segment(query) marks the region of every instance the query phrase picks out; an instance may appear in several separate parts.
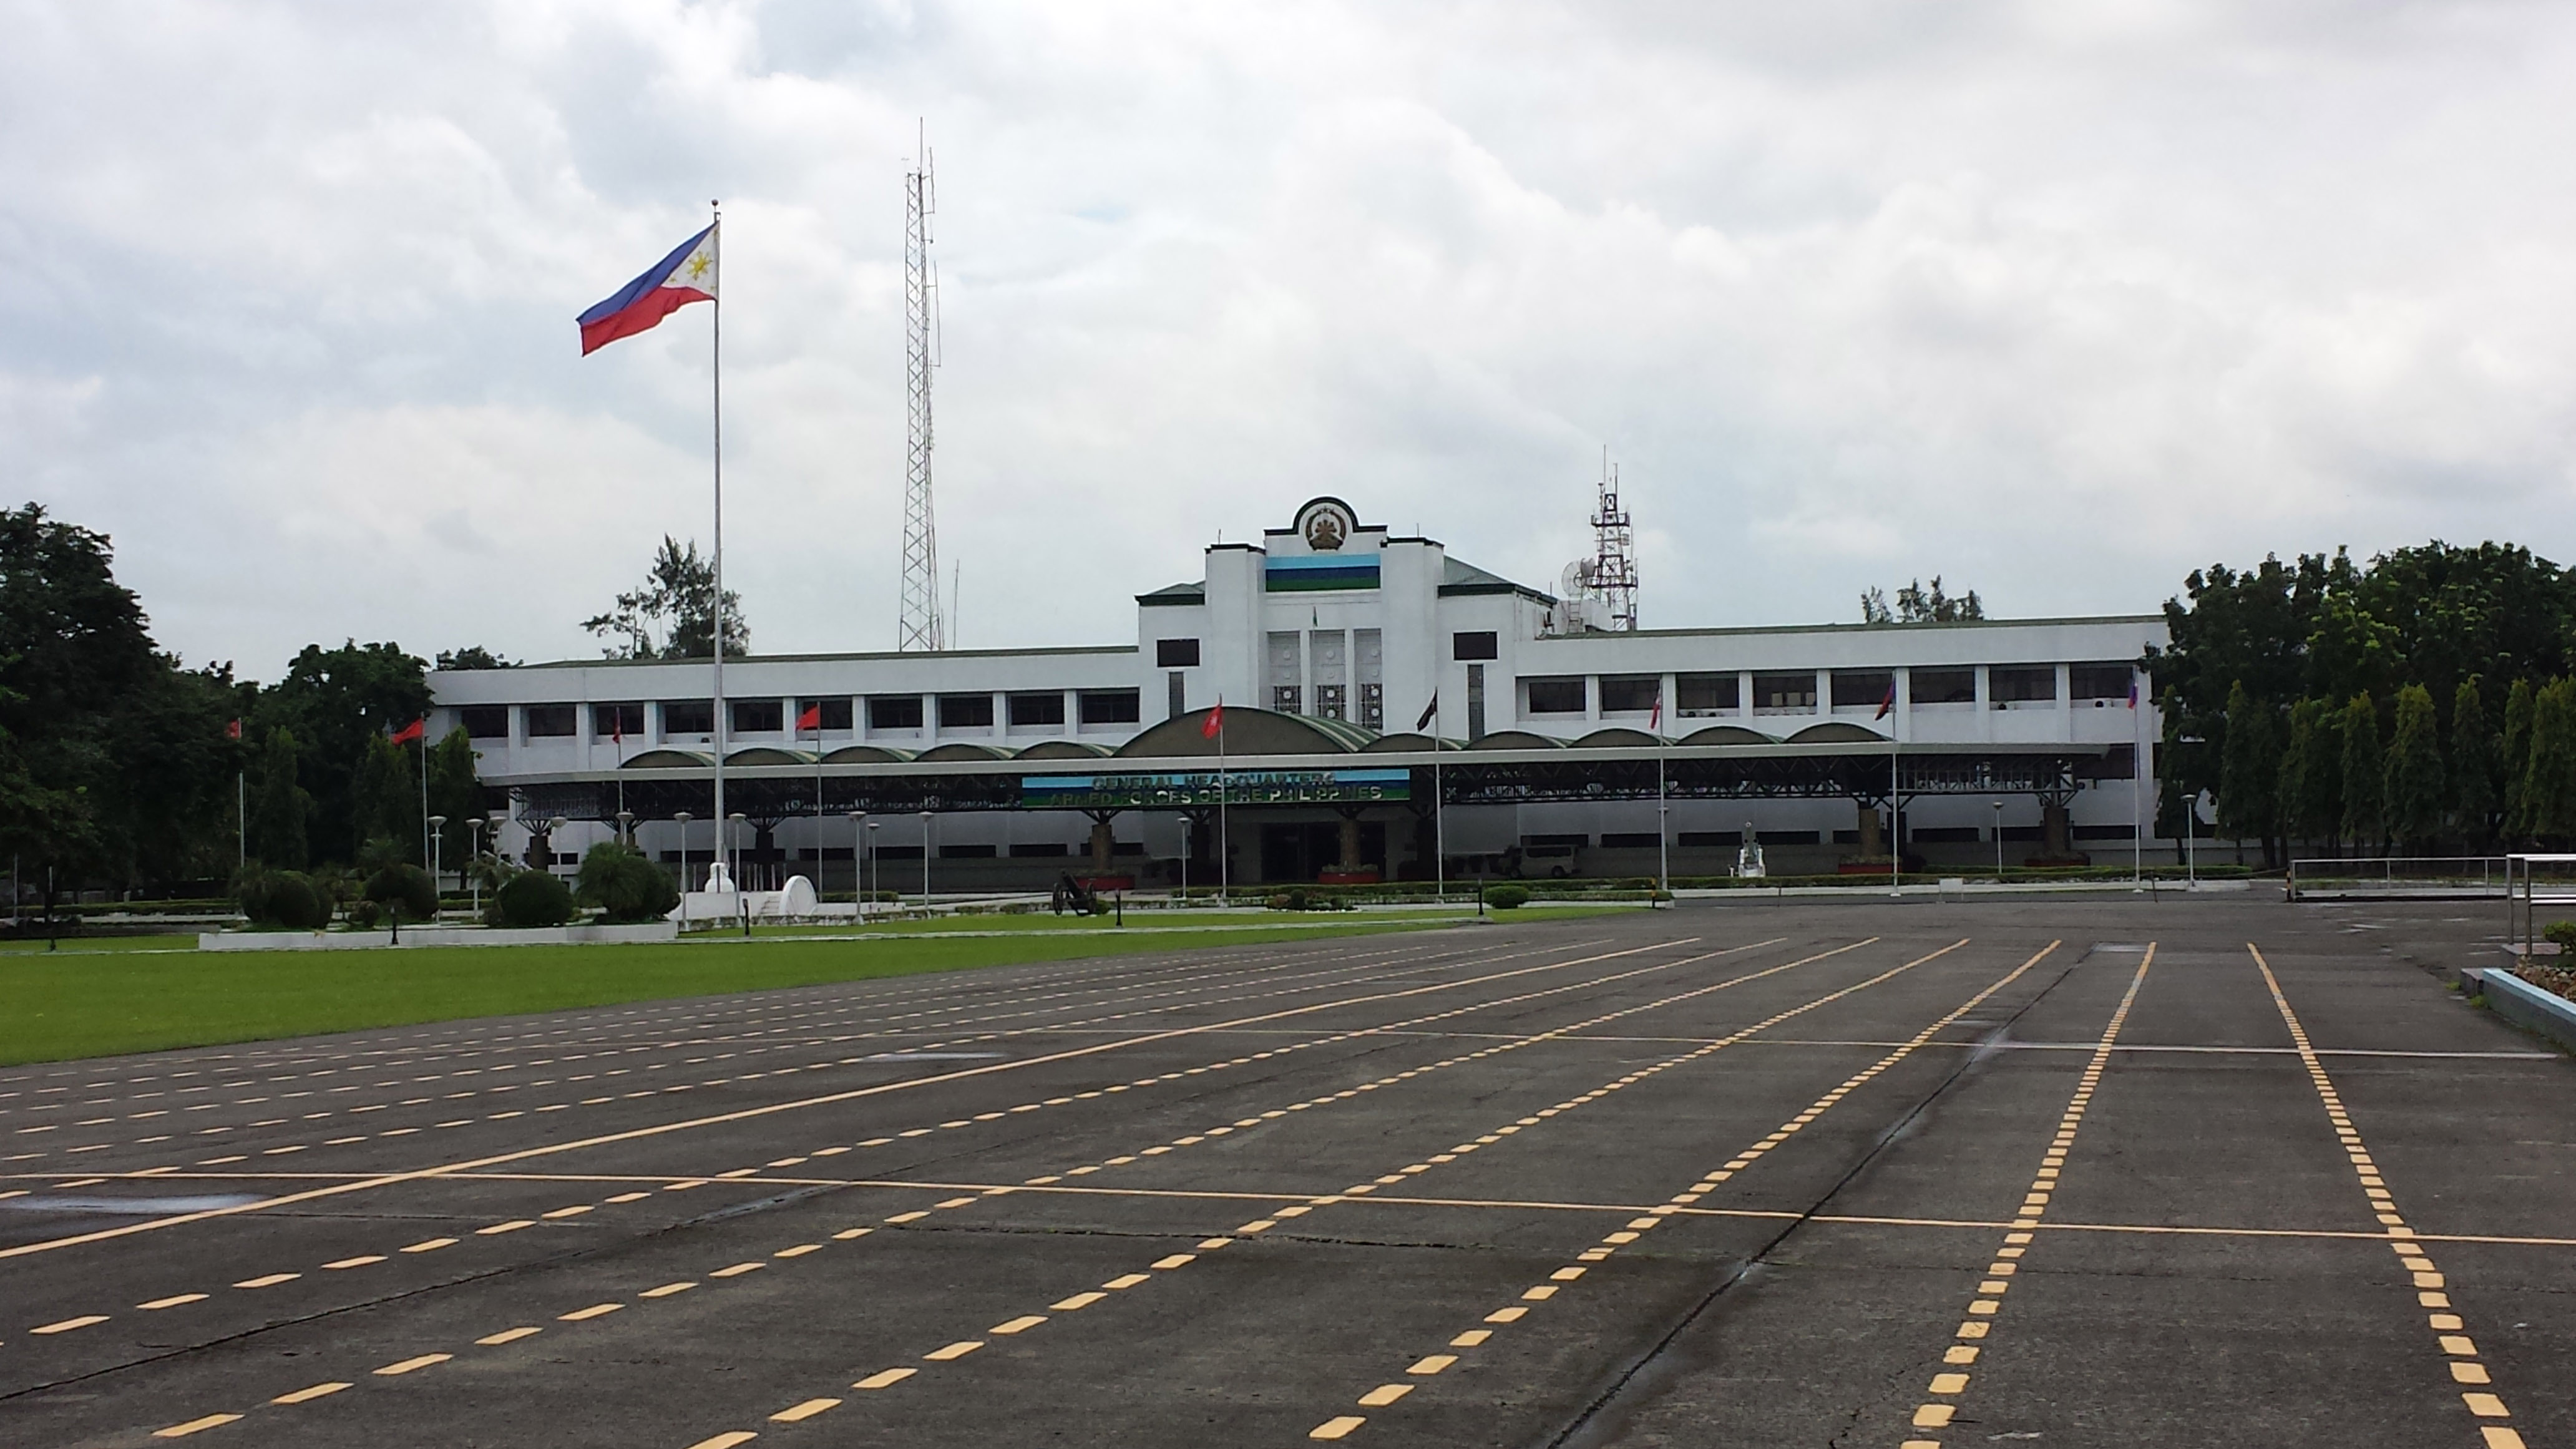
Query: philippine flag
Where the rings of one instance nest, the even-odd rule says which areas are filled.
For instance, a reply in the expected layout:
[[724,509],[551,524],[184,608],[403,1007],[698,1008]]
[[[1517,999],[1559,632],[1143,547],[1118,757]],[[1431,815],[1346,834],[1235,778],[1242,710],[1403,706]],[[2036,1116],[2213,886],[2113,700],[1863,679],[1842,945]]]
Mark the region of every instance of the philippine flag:
[[715,300],[718,290],[719,229],[713,223],[607,299],[587,310],[579,318],[584,356],[611,342],[649,330],[674,310],[694,302]]

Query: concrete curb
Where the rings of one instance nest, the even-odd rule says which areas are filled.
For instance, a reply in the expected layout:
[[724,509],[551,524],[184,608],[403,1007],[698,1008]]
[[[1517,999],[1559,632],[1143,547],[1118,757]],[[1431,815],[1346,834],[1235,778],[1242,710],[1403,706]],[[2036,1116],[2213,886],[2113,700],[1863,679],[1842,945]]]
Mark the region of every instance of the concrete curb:
[[[402,931],[399,947],[492,946],[658,942],[677,940],[677,923],[663,921],[620,925],[580,925],[549,928],[415,927]],[[202,951],[242,951],[384,949],[394,945],[390,930],[331,932],[247,932],[199,933],[198,949]]]
[[2570,1051],[2576,1051],[2576,1003],[2523,981],[2511,972],[2500,968],[2485,968],[2477,972],[2487,1008],[2510,1023],[2541,1036]]

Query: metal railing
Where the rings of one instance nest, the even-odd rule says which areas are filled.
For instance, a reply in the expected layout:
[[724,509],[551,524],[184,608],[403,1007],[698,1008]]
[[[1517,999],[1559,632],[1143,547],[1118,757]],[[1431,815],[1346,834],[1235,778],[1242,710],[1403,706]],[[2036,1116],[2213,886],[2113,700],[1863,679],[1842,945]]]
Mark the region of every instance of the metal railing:
[[2530,958],[2540,925],[2537,919],[2540,906],[2567,906],[2566,916],[2576,917],[2576,854],[2550,853],[2516,853],[2505,857],[2506,940],[2521,939],[2521,956]]
[[2519,857],[2360,857],[2293,859],[2290,864],[2286,885],[2287,899],[2492,898],[2506,896],[2509,863]]

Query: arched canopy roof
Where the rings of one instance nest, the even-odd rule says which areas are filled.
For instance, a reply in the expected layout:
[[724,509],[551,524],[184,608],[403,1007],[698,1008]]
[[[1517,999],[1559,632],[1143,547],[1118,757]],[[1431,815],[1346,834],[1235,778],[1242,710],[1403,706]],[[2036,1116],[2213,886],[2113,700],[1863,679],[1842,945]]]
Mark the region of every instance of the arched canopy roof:
[[826,756],[824,762],[829,764],[903,763],[913,758],[910,752],[876,745],[851,745],[836,749]]
[[[1225,753],[1240,756],[1337,754],[1356,752],[1378,737],[1375,731],[1345,722],[1228,705],[1223,722]],[[1209,710],[1187,712],[1144,731],[1114,752],[1120,757],[1217,757],[1219,741],[1203,733]]]
[[716,760],[712,752],[664,748],[658,748],[640,753],[626,760],[621,768],[627,770],[690,769],[712,768]]
[[1115,752],[1108,747],[1094,742],[1063,740],[1048,740],[1033,744],[1020,751],[1016,758],[1024,760],[1081,759],[1109,757]]
[[1594,731],[1571,742],[1574,748],[1634,747],[1655,747],[1671,742],[1644,731],[1622,727],[1610,727]]
[[726,756],[726,763],[730,766],[814,765],[819,758],[813,751],[764,745],[747,747],[734,751]]
[[1440,739],[1415,731],[1382,735],[1361,747],[1362,753],[1455,751],[1463,747],[1458,740]]
[[959,741],[935,746],[918,754],[915,758],[922,762],[981,761],[1007,759],[1011,757],[1008,751],[980,743]]
[[1680,741],[1684,746],[1769,745],[1777,742],[1770,737],[1742,726],[1730,725],[1717,725],[1698,730]]
[[1889,737],[1854,723],[1839,721],[1832,721],[1809,726],[1788,737],[1787,744],[1861,743],[1887,743]]
[[1488,734],[1466,745],[1468,751],[1490,751],[1564,748],[1564,742],[1554,738],[1518,730],[1505,730]]

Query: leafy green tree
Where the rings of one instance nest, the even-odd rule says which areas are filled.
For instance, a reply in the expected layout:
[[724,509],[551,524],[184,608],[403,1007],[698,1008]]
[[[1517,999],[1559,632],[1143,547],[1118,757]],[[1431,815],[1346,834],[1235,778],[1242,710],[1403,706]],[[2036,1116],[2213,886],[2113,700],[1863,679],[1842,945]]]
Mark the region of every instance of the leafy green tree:
[[435,658],[435,669],[442,671],[464,671],[505,669],[518,667],[517,662],[507,659],[480,645],[469,645],[458,649],[439,651]]
[[360,851],[371,842],[384,841],[395,859],[425,864],[419,860],[422,838],[419,781],[412,762],[413,746],[397,746],[379,734],[362,746],[362,757],[352,779],[352,826],[356,833],[349,859],[361,860]]
[[2383,796],[2389,831],[2417,854],[2430,854],[2446,817],[2449,800],[2438,736],[2438,713],[2430,691],[2418,683],[2401,687],[2395,701],[2393,733],[2384,768]]
[[2470,850],[2483,850],[2492,842],[2496,829],[2495,815],[2499,792],[2496,786],[2497,744],[2485,716],[2477,680],[2464,678],[2455,690],[2451,728],[2450,813]]
[[1946,594],[1941,576],[1935,575],[1927,589],[1919,578],[1898,589],[1895,606],[1891,609],[1882,590],[1872,587],[1862,594],[1863,622],[1873,624],[1949,623],[1984,619],[1982,600],[1973,589],[1956,598]]
[[439,863],[448,871],[463,870],[471,854],[475,837],[468,821],[482,816],[487,808],[484,788],[479,782],[476,757],[471,740],[462,729],[453,729],[430,750],[428,790],[431,814],[445,817],[446,823],[440,831]]
[[665,916],[679,904],[679,891],[670,873],[637,850],[612,842],[593,845],[584,856],[577,875],[577,897],[582,904],[601,908],[611,922],[651,921]]
[[2218,805],[2218,831],[2236,840],[2259,840],[2266,864],[2274,863],[2279,832],[2277,810],[2280,751],[2274,707],[2254,696],[2240,681],[2229,693]]
[[404,861],[394,861],[381,866],[368,877],[364,887],[365,898],[392,912],[399,912],[400,919],[425,923],[435,917],[438,897],[426,868]]
[[2356,694],[2346,705],[2341,715],[2343,820],[2344,832],[2353,842],[2357,852],[2366,851],[2374,841],[2382,840],[2386,815],[2384,807],[2384,760],[2375,705],[2367,694]]
[[2528,760],[2521,801],[2526,833],[2558,845],[2576,836],[2576,680],[2557,679],[2538,691],[2534,698]]
[[[644,586],[616,596],[614,610],[584,621],[582,628],[613,641],[604,652],[610,659],[705,658],[713,654],[716,583],[712,561],[701,558],[693,540],[684,547],[667,534],[648,569]],[[724,593],[725,649],[728,658],[748,653],[748,634],[736,591]]]
[[[377,820],[362,820],[356,793],[358,771],[369,758],[372,742],[426,714],[430,702],[424,661],[389,643],[357,644],[351,641],[332,651],[311,645],[299,652],[278,684],[261,694],[255,715],[263,726],[291,728],[299,745],[299,778],[315,801],[311,837],[326,858],[343,862],[353,859],[355,847],[385,828]],[[419,837],[416,813],[408,837],[416,854]]]
[[267,865],[280,870],[300,871],[310,860],[307,830],[312,809],[311,795],[299,785],[299,755],[297,741],[291,731],[282,727],[269,731],[261,759],[259,793],[253,809],[249,830],[251,851]]
[[2286,741],[2278,775],[2279,817],[2284,837],[2331,846],[2340,826],[2339,795],[2330,788],[2325,794],[2330,807],[2320,811],[2317,800],[2319,776],[2331,787],[2340,768],[2333,735],[2323,722],[2325,707],[2318,700],[2304,699],[2295,702],[2289,711]]
[[2527,834],[2529,827],[2521,796],[2528,772],[2533,721],[2536,708],[2536,692],[2528,678],[2517,678],[2509,691],[2501,737],[2499,767],[2505,786],[2503,805],[2507,832],[2516,836]]
[[494,913],[504,927],[537,927],[561,925],[571,918],[575,907],[571,892],[558,878],[545,870],[524,870],[511,875],[494,894]]

